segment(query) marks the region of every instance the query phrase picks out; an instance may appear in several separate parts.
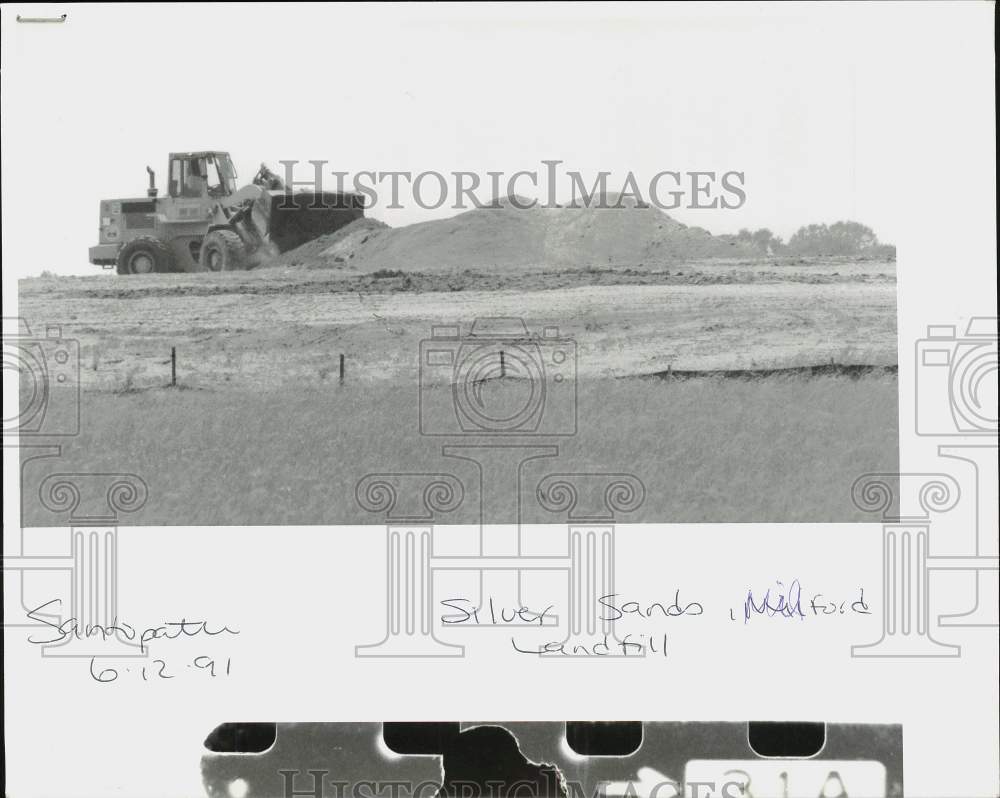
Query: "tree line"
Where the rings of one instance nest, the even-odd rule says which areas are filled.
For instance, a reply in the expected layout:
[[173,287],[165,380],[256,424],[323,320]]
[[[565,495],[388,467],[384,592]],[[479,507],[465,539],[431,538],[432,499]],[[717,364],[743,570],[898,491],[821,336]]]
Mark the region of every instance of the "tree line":
[[839,221],[832,224],[812,224],[801,227],[785,242],[766,227],[753,231],[743,228],[732,239],[770,255],[835,256],[862,256],[895,259],[896,251],[895,246],[881,243],[870,227],[854,221]]

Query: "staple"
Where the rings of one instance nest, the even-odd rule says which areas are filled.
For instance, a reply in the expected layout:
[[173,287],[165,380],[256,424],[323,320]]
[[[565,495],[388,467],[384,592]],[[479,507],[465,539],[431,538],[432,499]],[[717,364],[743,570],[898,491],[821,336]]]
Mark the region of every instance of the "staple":
[[17,14],[16,21],[19,23],[49,23],[60,24],[65,22],[68,15],[65,13],[57,17],[23,17]]

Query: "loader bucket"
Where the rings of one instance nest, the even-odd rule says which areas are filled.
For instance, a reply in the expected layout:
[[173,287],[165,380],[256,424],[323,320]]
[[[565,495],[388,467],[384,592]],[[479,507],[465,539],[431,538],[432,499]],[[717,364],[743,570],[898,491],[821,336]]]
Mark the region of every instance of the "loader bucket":
[[267,220],[267,230],[269,239],[282,253],[295,248],[306,242],[334,231],[364,216],[364,198],[359,194],[327,192],[301,192],[265,191],[261,199],[262,210]]

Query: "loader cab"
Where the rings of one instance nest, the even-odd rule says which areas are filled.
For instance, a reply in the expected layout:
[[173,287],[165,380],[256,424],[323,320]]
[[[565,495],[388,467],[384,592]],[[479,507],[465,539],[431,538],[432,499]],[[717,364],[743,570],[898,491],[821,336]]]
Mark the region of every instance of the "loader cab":
[[207,151],[205,152],[175,153],[170,154],[168,168],[168,193],[171,198],[204,198],[219,199],[231,196],[236,192],[236,173],[228,154],[224,152]]

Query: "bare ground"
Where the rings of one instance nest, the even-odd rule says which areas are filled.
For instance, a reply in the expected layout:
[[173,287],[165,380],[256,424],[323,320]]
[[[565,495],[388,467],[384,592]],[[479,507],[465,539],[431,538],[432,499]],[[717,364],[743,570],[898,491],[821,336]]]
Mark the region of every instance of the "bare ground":
[[[577,343],[578,434],[559,440],[559,458],[539,464],[563,472],[634,472],[647,486],[646,504],[623,521],[861,521],[850,499],[850,484],[862,473],[898,470],[898,407],[896,377],[891,368],[811,377],[808,369],[761,378],[642,379],[665,371],[763,370],[829,365],[894,366],[897,362],[894,264],[836,261],[782,264],[767,260],[572,271],[557,269],[489,275],[472,272],[374,277],[331,270],[267,269],[244,273],[22,280],[19,312],[37,334],[53,323],[80,343],[81,433],[63,441],[62,455],[25,464],[22,498],[25,525],[61,524],[37,503],[37,486],[47,472],[135,472],[149,484],[149,502],[125,524],[376,523],[354,500],[354,486],[366,472],[449,472],[466,481],[455,461],[442,461],[442,440],[419,432],[418,353],[433,324],[468,324],[485,316],[519,317],[534,331],[553,324]],[[474,484],[469,482],[470,501],[445,523],[476,522]],[[559,523],[527,500],[524,520]],[[170,388],[170,347],[177,350],[178,386]],[[499,382],[495,390],[515,398],[524,385]],[[455,290],[425,290],[443,279],[459,283]],[[339,384],[338,355],[345,354],[346,380]],[[70,412],[69,402],[52,400],[53,412]]]
[[37,278],[20,283],[20,315],[34,326],[56,324],[80,343],[83,390],[118,391],[160,386],[169,381],[171,347],[177,347],[179,381],[190,387],[256,389],[289,385],[318,386],[337,378],[339,354],[345,355],[348,380],[376,381],[415,377],[420,343],[435,324],[462,323],[464,328],[479,316],[521,317],[533,331],[550,324],[576,341],[580,377],[643,375],[668,370],[766,369],[827,363],[887,365],[896,363],[895,264],[833,261],[785,264],[765,260],[600,270],[530,270],[497,276],[469,273],[378,276],[282,269],[226,274],[157,275],[148,277]]

